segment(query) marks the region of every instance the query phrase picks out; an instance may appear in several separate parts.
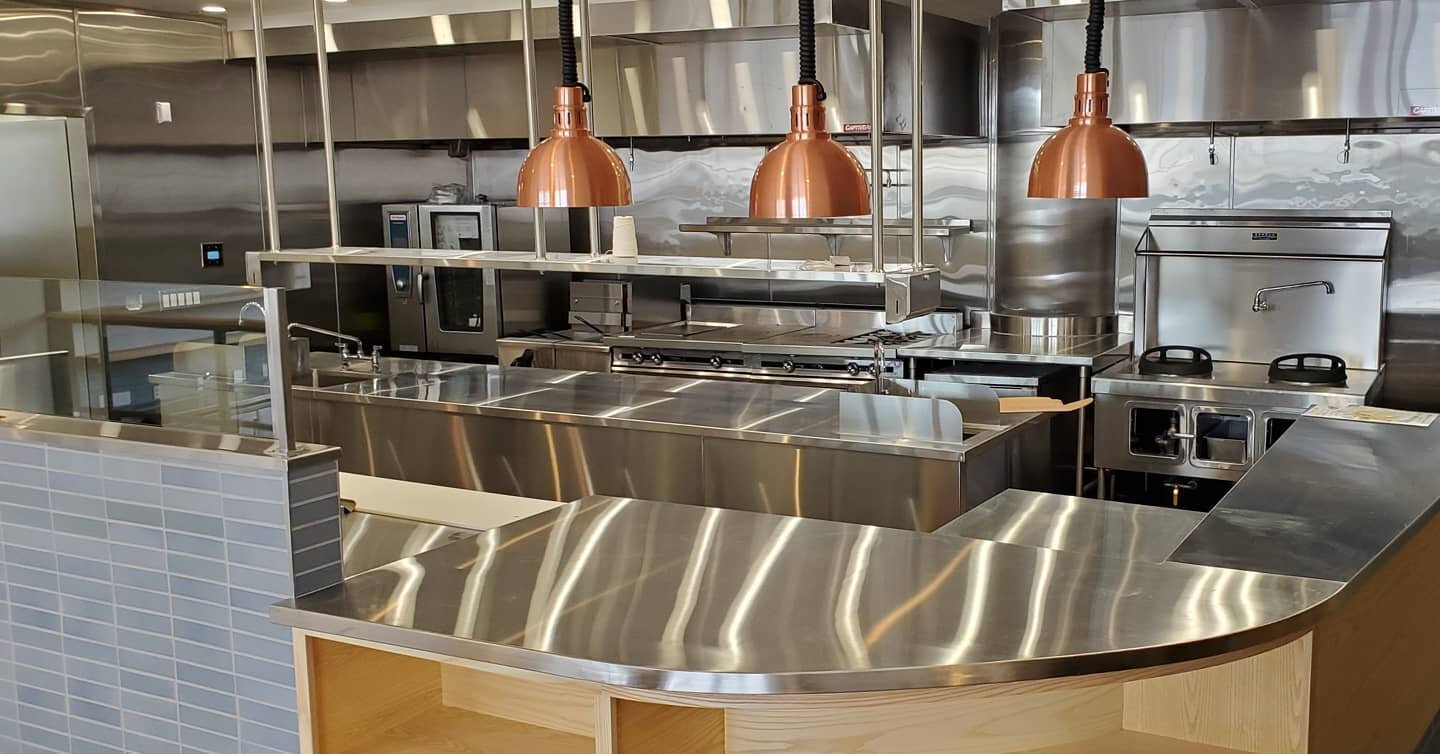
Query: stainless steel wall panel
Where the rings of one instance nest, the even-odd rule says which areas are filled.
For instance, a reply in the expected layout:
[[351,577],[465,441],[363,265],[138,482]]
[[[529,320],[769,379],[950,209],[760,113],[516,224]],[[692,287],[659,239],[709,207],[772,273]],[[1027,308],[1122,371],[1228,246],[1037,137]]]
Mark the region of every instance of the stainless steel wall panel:
[[[1406,117],[1412,115],[1411,108],[1440,106],[1440,70],[1433,53],[1440,45],[1440,0],[1380,0],[1350,3],[1299,3],[1178,13],[1114,16],[1107,25],[1103,63],[1113,71],[1111,114],[1119,123],[1145,123]],[[1045,123],[1062,126],[1071,114],[1075,78],[1084,50],[1084,20],[1075,18],[1046,24]]]
[[[81,10],[79,17],[80,62],[83,70],[85,105],[92,109],[93,141],[98,146],[153,146],[169,150],[183,147],[254,146],[255,122],[252,92],[252,70],[247,66],[225,64],[223,25],[209,21]],[[156,102],[169,102],[174,122],[159,123],[156,116]]]
[[1233,160],[1234,140],[1223,136],[1215,140],[1215,165],[1210,163],[1208,138],[1141,138],[1139,143],[1145,155],[1150,178],[1150,197],[1142,199],[1119,200],[1117,236],[1117,310],[1121,313],[1134,314],[1135,268],[1135,250],[1149,221],[1151,211],[1160,208],[1222,209],[1231,207],[1231,173]]
[[[509,45],[478,50],[464,56],[465,100],[462,104],[464,135],[470,138],[527,138],[528,122],[525,111],[526,95],[523,63],[518,47]],[[543,133],[548,134],[553,119],[551,105],[551,88],[561,82],[559,47],[551,42],[538,45],[537,73],[540,95],[537,109]],[[593,92],[614,93],[614,65],[607,67],[597,54],[597,82],[589,82]],[[597,97],[594,106],[601,111],[613,111],[618,105],[611,96]],[[610,120],[612,130],[616,122],[612,113]],[[512,185],[506,195],[514,195],[515,189]],[[357,92],[357,97],[371,96],[363,92]]]
[[352,61],[348,67],[353,83],[356,128],[355,137],[363,141],[445,139],[460,139],[470,136],[467,120],[465,60],[458,56],[434,56],[400,59],[372,58]]
[[76,33],[73,12],[62,8],[12,5],[0,5],[0,59],[0,103],[13,110],[18,106],[56,110],[78,114],[83,106],[76,48]]

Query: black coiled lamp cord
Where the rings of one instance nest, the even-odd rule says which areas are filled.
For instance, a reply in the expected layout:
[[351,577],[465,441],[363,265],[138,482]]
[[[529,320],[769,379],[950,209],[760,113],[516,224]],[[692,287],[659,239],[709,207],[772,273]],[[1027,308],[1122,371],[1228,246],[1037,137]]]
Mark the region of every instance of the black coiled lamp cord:
[[562,86],[569,87],[577,87],[583,90],[583,100],[588,103],[592,99],[588,87],[579,81],[578,70],[578,58],[575,44],[573,14],[573,0],[560,0],[558,8],[559,22],[559,32],[562,56]]
[[1104,71],[1101,65],[1101,56],[1105,11],[1105,0],[1090,0],[1086,26],[1085,73],[1096,73]]
[[798,83],[816,86],[819,92],[819,99],[823,101],[827,96],[823,84],[817,79],[815,21],[814,0],[799,0],[800,75]]

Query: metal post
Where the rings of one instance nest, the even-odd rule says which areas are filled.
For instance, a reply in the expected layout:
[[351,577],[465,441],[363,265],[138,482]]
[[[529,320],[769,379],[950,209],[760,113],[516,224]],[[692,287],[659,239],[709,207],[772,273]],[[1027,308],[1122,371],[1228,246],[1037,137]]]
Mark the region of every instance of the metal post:
[[[1086,407],[1076,411],[1077,421],[1077,441],[1075,483],[1075,495],[1081,497],[1085,496],[1085,462],[1087,442],[1086,425]],[[1091,372],[1090,367],[1081,366],[1079,372],[1080,385],[1079,392],[1079,400],[1084,400],[1090,396],[1089,387]]]
[[923,266],[924,192],[923,154],[924,112],[922,87],[923,79],[923,62],[924,0],[912,0],[912,22],[911,26],[912,46],[912,248],[912,265],[917,270]]
[[314,0],[314,30],[321,117],[322,137],[324,144],[331,247],[338,248],[341,243],[335,147],[335,143],[332,125],[331,100],[328,60],[328,49],[325,30],[326,26],[323,5],[324,0]]
[[[522,0],[521,4],[524,66],[527,97],[527,111],[529,146],[532,150],[539,144],[539,125],[536,114],[538,103],[538,76],[535,52],[535,41],[532,21],[533,5],[532,0]],[[533,210],[533,230],[536,259],[544,259],[547,254],[547,248],[543,209],[538,207]]]
[[883,143],[884,109],[883,86],[882,0],[870,0],[870,44],[871,122],[870,126],[871,162],[872,257],[873,271],[884,272]]
[[272,251],[280,249],[279,219],[274,164],[274,151],[270,113],[268,69],[265,49],[262,0],[251,0],[256,60],[256,89],[257,93],[261,150],[262,176],[264,191],[267,249]]
[[[590,0],[577,0],[578,19],[580,30],[580,59],[582,80],[588,85],[593,85],[593,43],[590,19]],[[603,240],[600,236],[599,218],[598,209],[590,206],[587,210],[589,238],[589,250],[592,257],[599,257],[603,251]],[[587,106],[592,131],[598,130],[592,104]]]
[[284,288],[263,288],[262,293],[266,340],[267,368],[269,373],[272,429],[278,452],[294,451],[296,447],[291,406],[293,367],[288,332],[288,317]]

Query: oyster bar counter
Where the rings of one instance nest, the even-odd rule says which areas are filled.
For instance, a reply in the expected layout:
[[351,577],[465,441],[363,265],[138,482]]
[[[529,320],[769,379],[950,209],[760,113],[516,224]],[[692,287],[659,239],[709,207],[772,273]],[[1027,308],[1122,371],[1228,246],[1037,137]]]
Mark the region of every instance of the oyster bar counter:
[[359,575],[273,609],[272,619],[295,628],[303,742],[314,752],[811,752],[1136,753],[1413,752],[1440,705],[1435,569],[1440,566],[1440,526],[1432,521],[1440,485],[1431,460],[1440,449],[1440,428],[1309,417],[1300,419],[1209,515],[1015,491],[988,501],[934,534],[622,498],[587,498]]

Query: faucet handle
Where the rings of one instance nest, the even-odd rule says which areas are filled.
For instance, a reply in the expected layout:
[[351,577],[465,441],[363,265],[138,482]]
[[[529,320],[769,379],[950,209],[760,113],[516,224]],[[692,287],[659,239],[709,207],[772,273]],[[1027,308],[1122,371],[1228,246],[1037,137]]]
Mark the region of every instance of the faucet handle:
[[381,361],[382,347],[378,345],[373,345],[371,351],[370,356],[370,360],[372,371],[377,374],[381,373]]

